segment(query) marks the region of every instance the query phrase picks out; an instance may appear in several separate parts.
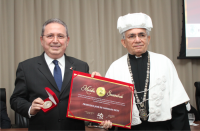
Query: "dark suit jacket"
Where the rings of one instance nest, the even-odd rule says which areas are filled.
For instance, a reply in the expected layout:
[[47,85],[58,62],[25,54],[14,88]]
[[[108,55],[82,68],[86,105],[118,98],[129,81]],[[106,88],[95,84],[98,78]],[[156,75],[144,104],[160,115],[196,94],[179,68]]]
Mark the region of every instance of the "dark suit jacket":
[[42,55],[19,63],[18,68],[16,74],[15,88],[13,93],[10,99],[11,108],[15,111],[24,116],[28,118],[28,111],[32,103],[35,99],[39,97],[44,100],[44,99],[48,98],[48,95],[44,88],[49,87],[56,95],[59,100],[58,106],[54,108],[46,113],[41,110],[34,116],[29,119],[29,130],[85,130],[84,121],[78,120],[76,119],[66,118],[66,115],[68,103],[70,89],[72,74],[73,71],[69,67],[73,67],[74,70],[89,73],[89,68],[88,64],[75,58],[71,57],[65,55],[65,72],[61,91],[59,91],[53,76],[50,71],[48,67],[44,58],[44,52]]
[[0,109],[1,110],[0,115],[1,121],[0,122],[0,126],[2,129],[6,128],[10,128],[11,126],[11,122],[8,116],[7,112],[6,103],[4,101],[0,101],[1,104]]

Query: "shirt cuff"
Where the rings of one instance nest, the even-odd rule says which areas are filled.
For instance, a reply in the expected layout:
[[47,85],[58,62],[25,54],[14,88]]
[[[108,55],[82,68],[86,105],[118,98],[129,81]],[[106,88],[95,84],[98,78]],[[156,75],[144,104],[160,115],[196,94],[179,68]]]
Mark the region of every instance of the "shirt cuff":
[[30,119],[32,115],[33,116],[35,116],[30,114],[31,106],[30,107],[28,111],[28,115]]
[[192,110],[191,109],[191,108],[189,101],[186,105],[187,112],[188,111]]

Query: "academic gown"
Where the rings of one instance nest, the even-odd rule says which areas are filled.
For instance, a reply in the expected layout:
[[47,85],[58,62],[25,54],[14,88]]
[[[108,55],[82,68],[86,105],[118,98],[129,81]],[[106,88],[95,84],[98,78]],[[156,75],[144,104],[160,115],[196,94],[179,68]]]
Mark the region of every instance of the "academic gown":
[[[172,108],[172,114],[171,112],[172,117],[173,118],[161,121],[159,119],[157,122],[155,117],[155,121],[145,121],[139,120],[142,122],[138,124],[136,123],[138,122],[132,122],[132,125],[131,130],[190,130],[186,108],[185,103],[180,103],[180,104],[173,107]],[[137,91],[137,92],[144,91],[146,77],[147,73],[146,74],[147,68],[148,56],[148,52],[145,53],[141,55],[143,56],[139,58],[137,58],[133,55],[128,54],[130,59],[131,68],[132,74],[133,72],[134,85]],[[115,66],[117,62],[114,62],[109,69],[106,75],[106,76],[110,78],[113,76],[111,75],[110,75],[112,71],[117,71]],[[147,114],[152,114],[151,111],[149,113],[149,101],[147,100],[146,104],[147,110]],[[140,101],[142,101],[144,93],[138,93],[138,98],[139,96]],[[125,62],[125,59],[121,60],[119,58],[118,62]],[[150,82],[152,81],[151,77],[153,73],[152,72],[154,71],[150,71],[150,77],[151,81]],[[149,99],[152,97],[149,97],[149,92],[147,92],[147,99]],[[127,130],[123,128],[122,128],[118,128],[118,130]],[[151,59],[155,54],[151,55],[150,60],[152,63]],[[150,70],[152,70],[151,66],[153,65],[151,63],[150,65]],[[138,109],[138,107],[137,106],[133,107]],[[115,79],[117,78],[119,81],[119,79],[120,78],[115,77]],[[151,83],[148,83],[148,90],[149,88],[149,84]],[[162,56],[165,60],[166,58]],[[183,99],[188,99],[187,97]],[[157,96],[154,94],[153,92],[154,96]],[[126,57],[125,57],[126,59],[128,58]],[[126,62],[127,64],[127,59]],[[123,71],[122,69],[121,72]],[[162,109],[161,112],[162,114]]]

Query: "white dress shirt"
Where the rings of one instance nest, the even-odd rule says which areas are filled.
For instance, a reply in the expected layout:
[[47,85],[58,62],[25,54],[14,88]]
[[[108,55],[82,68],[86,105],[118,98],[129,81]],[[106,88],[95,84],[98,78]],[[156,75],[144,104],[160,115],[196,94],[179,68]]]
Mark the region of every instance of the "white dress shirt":
[[[45,52],[44,57],[46,62],[53,76],[54,76],[54,70],[55,64],[53,62],[54,59],[50,58]],[[65,65],[65,59],[64,54],[61,58],[57,59],[58,61],[59,66],[61,69],[62,77],[62,81],[64,77]]]

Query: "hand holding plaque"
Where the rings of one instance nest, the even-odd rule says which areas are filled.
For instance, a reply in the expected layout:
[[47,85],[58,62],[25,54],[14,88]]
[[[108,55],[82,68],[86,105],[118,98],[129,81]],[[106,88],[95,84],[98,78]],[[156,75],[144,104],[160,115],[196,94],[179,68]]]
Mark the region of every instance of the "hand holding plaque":
[[108,120],[112,121],[114,126],[117,126],[126,128],[130,128],[131,126],[132,103],[133,91],[133,84],[126,83],[106,78],[102,77],[96,77],[96,75],[93,79],[90,74],[88,74],[76,71],[73,71],[72,81],[71,84],[70,95],[68,105],[67,117],[78,119],[95,122],[100,123],[103,121]]

